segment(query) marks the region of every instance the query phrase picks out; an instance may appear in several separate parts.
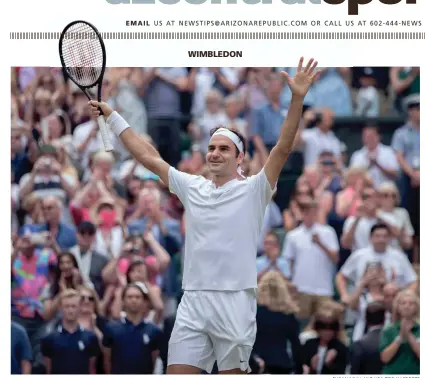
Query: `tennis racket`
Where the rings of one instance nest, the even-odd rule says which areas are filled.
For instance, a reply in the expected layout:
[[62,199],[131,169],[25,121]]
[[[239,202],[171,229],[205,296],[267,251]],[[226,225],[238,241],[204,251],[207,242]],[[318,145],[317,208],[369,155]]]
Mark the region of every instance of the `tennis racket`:
[[[106,52],[103,40],[95,27],[86,21],[73,21],[65,27],[61,34],[59,42],[59,51],[61,63],[66,74],[83,92],[87,96],[89,100],[93,99],[90,94],[89,89],[97,86],[97,101],[101,102],[101,96],[102,82],[105,71],[106,63]],[[97,118],[104,146],[106,151],[112,151],[114,150],[108,129],[105,122],[102,112],[100,108],[101,115]]]

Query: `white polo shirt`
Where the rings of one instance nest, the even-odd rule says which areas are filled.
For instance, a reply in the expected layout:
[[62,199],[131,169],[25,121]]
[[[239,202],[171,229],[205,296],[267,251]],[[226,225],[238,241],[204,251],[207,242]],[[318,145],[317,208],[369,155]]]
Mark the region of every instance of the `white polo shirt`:
[[258,241],[262,228],[263,220],[266,208],[272,197],[273,191],[263,170],[256,175],[251,176],[244,180],[235,179],[218,188],[211,181],[199,176],[186,174],[170,166],[169,173],[169,188],[171,192],[176,194],[184,205],[186,214],[186,225],[185,250],[183,276],[183,290],[204,290],[237,291],[257,287],[257,279],[256,258]]
[[372,246],[368,246],[352,253],[341,268],[341,274],[356,285],[363,276],[369,263],[374,262],[380,262],[385,270],[387,280],[392,281],[397,285],[402,288],[416,281],[417,280],[417,276],[405,253],[390,247],[384,252],[379,253],[374,250]]
[[317,234],[324,245],[332,251],[339,251],[339,245],[337,236],[335,230],[329,225],[314,224],[310,229],[302,225],[291,231],[286,235],[283,250],[283,258],[294,262],[294,266],[292,274],[292,281],[299,292],[314,295],[332,296],[334,292],[333,285],[333,278],[336,272],[336,266],[323,249],[313,242],[313,234]]
[[[388,181],[393,182],[394,180],[385,175],[376,165],[370,167],[369,153],[366,147],[363,148],[354,152],[351,158],[350,163],[350,167],[355,167],[367,169],[370,176],[376,189],[382,184]],[[397,161],[396,155],[394,151],[391,147],[379,144],[375,152],[376,160],[379,165],[386,169],[391,170],[399,170],[399,165]]]

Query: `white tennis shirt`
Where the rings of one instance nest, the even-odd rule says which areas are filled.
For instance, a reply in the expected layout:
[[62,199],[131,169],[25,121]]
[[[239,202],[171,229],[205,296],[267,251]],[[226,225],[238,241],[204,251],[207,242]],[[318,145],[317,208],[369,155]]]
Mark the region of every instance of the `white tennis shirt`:
[[186,213],[186,229],[183,280],[183,290],[209,290],[230,291],[243,290],[257,287],[257,279],[256,260],[258,239],[261,233],[265,210],[271,199],[274,191],[271,187],[263,170],[259,173],[244,180],[235,179],[217,188],[211,181],[199,176],[187,174],[170,167],[169,172],[169,188],[171,192],[176,194],[184,205]]

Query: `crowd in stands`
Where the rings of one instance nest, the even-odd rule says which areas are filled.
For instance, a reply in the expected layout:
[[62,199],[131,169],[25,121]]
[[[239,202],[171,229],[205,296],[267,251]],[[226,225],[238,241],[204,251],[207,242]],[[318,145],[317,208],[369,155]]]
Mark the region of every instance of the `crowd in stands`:
[[[420,71],[418,67],[326,67],[309,92],[292,152],[281,174],[274,200],[267,207],[258,249],[258,282],[257,335],[250,363],[254,373],[367,374],[419,374],[420,337],[419,310]],[[115,152],[105,152],[96,120],[91,116],[85,95],[58,68],[14,67],[11,73],[11,369],[14,374],[164,374],[167,364],[167,346],[181,294],[185,231],[185,211],[177,197],[168,191],[158,177],[132,158],[116,136],[112,136]],[[181,171],[210,178],[205,159],[211,129],[220,126],[237,128],[246,139],[249,146],[243,166],[244,177],[259,173],[278,137],[291,98],[279,71],[285,70],[292,76],[297,68],[226,68],[110,68],[106,70],[102,98],[122,115],[135,130],[154,145],[165,160]],[[362,145],[352,149],[352,139],[342,137],[339,128],[359,137]],[[396,124],[388,139],[384,119]]]

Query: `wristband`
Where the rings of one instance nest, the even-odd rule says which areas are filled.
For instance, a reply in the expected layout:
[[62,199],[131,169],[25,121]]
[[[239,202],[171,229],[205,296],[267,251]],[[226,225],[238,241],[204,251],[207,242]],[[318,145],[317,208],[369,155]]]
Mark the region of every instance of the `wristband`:
[[125,131],[126,129],[130,127],[126,121],[115,111],[113,111],[109,116],[106,121],[107,124],[115,135],[119,137],[121,133]]

